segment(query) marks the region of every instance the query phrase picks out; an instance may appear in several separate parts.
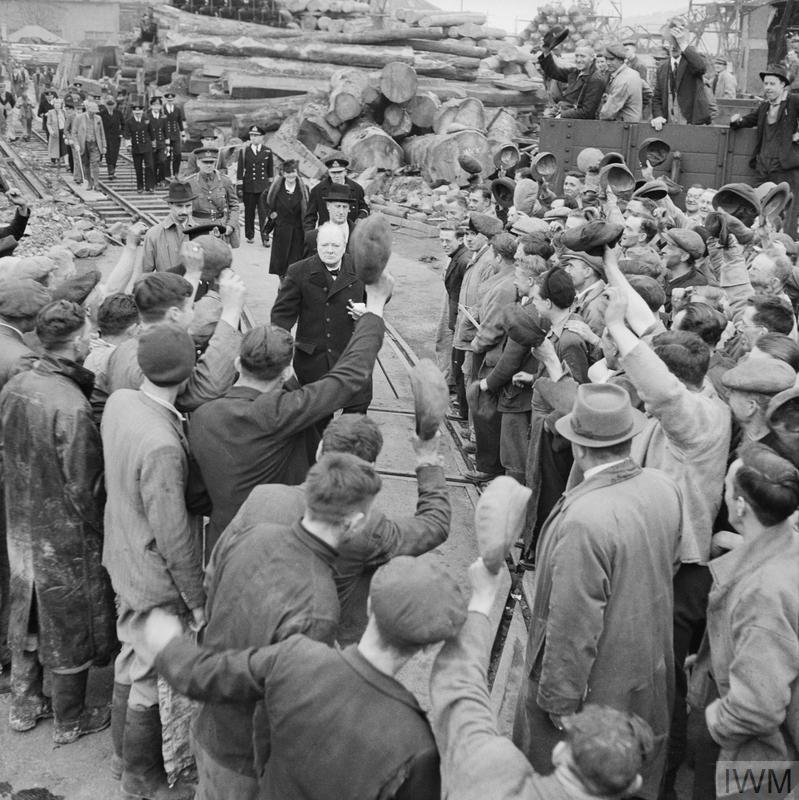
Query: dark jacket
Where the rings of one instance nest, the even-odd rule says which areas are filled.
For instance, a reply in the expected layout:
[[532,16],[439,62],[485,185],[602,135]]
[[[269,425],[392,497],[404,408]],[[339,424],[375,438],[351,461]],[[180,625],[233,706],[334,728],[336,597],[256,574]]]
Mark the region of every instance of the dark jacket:
[[35,602],[39,641],[39,659],[48,668],[75,668],[92,661],[105,663],[116,648],[115,611],[110,580],[101,563],[102,535],[102,445],[87,397],[94,376],[74,362],[47,355],[38,360],[33,368],[10,379],[0,395],[0,416],[5,467],[5,492],[8,550],[12,578],[9,638],[11,649],[22,649],[27,639],[29,619]]
[[364,284],[356,275],[351,258],[345,254],[342,259],[340,275],[334,282],[322,260],[316,255],[290,265],[271,311],[271,323],[290,331],[296,323],[294,365],[300,382],[304,384],[318,379],[335,365],[350,340],[355,326],[348,313],[348,301],[363,302],[365,298]]
[[11,223],[4,226],[0,226],[0,257],[12,254],[17,244],[10,241],[2,244],[2,240],[9,236],[14,238],[18,242],[25,233],[30,216],[30,214],[24,215],[17,209]]
[[272,150],[262,145],[257,155],[253,151],[251,146],[247,145],[239,151],[237,165],[236,184],[246,193],[262,193],[268,189],[274,176],[274,162]]
[[352,396],[369,380],[383,339],[384,323],[378,316],[367,313],[361,318],[349,343],[334,368],[321,379],[293,391],[278,389],[265,393],[250,388],[233,386],[225,396],[202,405],[193,413],[189,428],[189,439],[192,453],[212,503],[211,519],[208,536],[209,551],[253,488],[262,483],[301,483],[310,465],[305,456],[304,431],[346,405]]
[[[311,191],[308,206],[303,224],[305,230],[311,230],[329,220],[325,199],[328,192],[333,183],[329,176],[325,176]],[[349,216],[350,223],[354,223],[359,219],[369,215],[369,207],[366,202],[363,188],[349,177],[344,180],[352,193],[353,201]]]
[[[31,368],[38,357],[25,342],[18,331],[4,324],[0,324],[0,391],[10,379],[19,372]],[[2,455],[0,452],[0,464]]]
[[180,639],[172,641],[157,658],[156,667],[180,692],[218,702],[234,698],[263,699],[269,711],[268,725],[272,743],[272,756],[264,771],[259,796],[262,800],[364,798],[387,800],[438,800],[440,793],[439,756],[427,717],[412,694],[395,679],[376,669],[354,646],[341,651],[297,635],[282,644],[256,651],[215,653]]
[[682,517],[680,492],[670,478],[658,470],[643,469],[629,458],[591,477],[565,493],[548,518],[541,533],[536,552],[537,573],[525,667],[529,680],[524,748],[536,772],[549,772],[553,739],[560,738],[546,714],[566,715],[579,711],[586,699],[640,715],[650,724],[659,744],[643,773],[644,784],[637,794],[648,799],[656,797],[665,760],[665,741],[671,718],[674,677],[672,638],[672,578],[677,559]]
[[[303,634],[315,640],[332,644],[339,617],[339,606],[332,571],[336,551],[306,530],[296,518],[291,525],[260,524],[245,531],[226,547],[217,549],[206,573],[208,626],[204,635],[204,644],[215,650],[255,648],[274,644],[296,634]],[[235,704],[206,703],[200,710],[194,728],[196,738],[213,759],[239,773],[254,776],[252,720],[256,702],[254,698]],[[259,743],[259,749],[265,749],[267,739]]]
[[500,357],[491,371],[486,377],[489,391],[498,395],[498,412],[530,412],[533,390],[531,385],[516,386],[512,382],[512,378],[518,371],[524,371],[534,375],[539,369],[539,364],[536,358],[530,353],[530,348],[506,336]]
[[122,137],[124,126],[124,119],[121,112],[118,107],[114,107],[110,112],[107,106],[102,105],[98,113],[101,119],[105,133],[106,141],[113,139],[118,139]]
[[[693,46],[688,46],[683,51],[676,70],[676,98],[680,111],[688,124],[705,125],[711,122],[710,109],[703,79],[706,68],[705,60]],[[669,121],[669,106],[671,71],[671,58],[666,58],[657,70],[653,98],[653,117],[662,117]]]
[[166,134],[168,139],[173,143],[180,143],[183,130],[183,126],[185,119],[183,109],[177,105],[173,105],[172,111],[168,112],[165,104],[161,115],[166,119]]
[[[781,145],[779,152],[780,167],[785,170],[799,168],[799,143],[793,141],[792,136],[797,130],[799,126],[799,95],[789,93],[780,108],[777,121],[777,135]],[[757,166],[757,158],[763,144],[764,131],[767,124],[768,102],[763,102],[740,120],[730,124],[730,128],[757,127],[757,144],[748,165],[755,170]]]
[[168,124],[166,117],[162,113],[156,119],[150,115],[149,122],[152,139],[155,144],[155,150],[161,150],[165,149],[169,138],[167,134]]
[[464,276],[469,266],[473,253],[466,248],[464,244],[460,244],[450,257],[444,276],[444,283],[449,302],[448,323],[449,330],[454,331],[458,310],[458,303],[460,291]]
[[564,85],[561,91],[562,101],[572,107],[561,110],[561,118],[595,119],[604,93],[606,80],[595,72],[593,64],[586,70],[581,71],[575,68],[564,68],[559,66],[551,54],[546,54],[539,59],[539,64],[546,78],[553,79]]
[[[334,566],[334,577],[341,606],[341,618],[335,640],[344,645],[357,641],[367,625],[366,605],[370,580],[374,570],[394,557],[401,555],[420,555],[442,544],[447,538],[450,526],[451,510],[443,467],[430,465],[417,467],[418,499],[414,516],[390,518],[376,508],[372,508],[363,527],[354,538],[349,538],[341,544]],[[255,487],[245,501],[217,544],[217,551],[224,549],[242,532],[261,522],[288,524],[302,516],[305,510],[305,485],[295,486],[269,484]]]
[[132,154],[142,154],[151,153],[153,149],[152,143],[154,139],[154,135],[150,125],[149,117],[144,116],[137,122],[132,114],[126,119],[124,131],[124,138],[130,140]]

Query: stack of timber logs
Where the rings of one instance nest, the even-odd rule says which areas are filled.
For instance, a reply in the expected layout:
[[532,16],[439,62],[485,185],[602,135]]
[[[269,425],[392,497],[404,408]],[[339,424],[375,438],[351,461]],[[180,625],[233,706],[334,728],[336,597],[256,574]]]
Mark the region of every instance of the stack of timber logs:
[[[520,115],[537,114],[545,99],[542,81],[529,78],[522,66],[531,56],[516,39],[486,25],[484,13],[435,13],[401,10],[395,19],[379,19],[381,25],[353,30],[281,28],[189,14],[166,5],[155,8],[163,53],[157,58],[174,58],[176,91],[190,93],[182,98],[191,138],[206,135],[215,127],[242,139],[252,123],[266,128],[279,159],[296,158],[315,176],[327,152],[343,150],[354,172],[414,168],[431,184],[466,180],[456,160],[459,155],[472,155],[491,172],[496,145],[521,136]],[[343,0],[286,0],[287,7],[320,10],[319,2],[331,4]],[[516,65],[505,74],[501,65]]]

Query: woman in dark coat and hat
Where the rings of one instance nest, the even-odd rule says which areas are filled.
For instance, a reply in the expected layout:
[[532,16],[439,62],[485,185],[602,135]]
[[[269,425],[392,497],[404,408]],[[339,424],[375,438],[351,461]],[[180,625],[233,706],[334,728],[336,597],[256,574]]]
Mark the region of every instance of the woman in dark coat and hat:
[[303,220],[308,204],[308,188],[298,174],[298,166],[296,160],[287,160],[281,166],[281,176],[273,182],[268,191],[266,201],[268,221],[267,228],[263,233],[267,235],[271,226],[274,231],[273,244],[271,249],[270,266],[269,272],[283,278],[290,264],[302,259],[304,244]]

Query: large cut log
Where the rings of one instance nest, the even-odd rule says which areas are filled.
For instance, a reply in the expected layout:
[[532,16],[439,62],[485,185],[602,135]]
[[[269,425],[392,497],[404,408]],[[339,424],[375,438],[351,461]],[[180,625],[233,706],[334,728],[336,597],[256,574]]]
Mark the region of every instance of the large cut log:
[[298,96],[282,98],[247,100],[234,100],[211,96],[201,96],[185,102],[184,111],[191,139],[198,139],[212,130],[214,126],[225,127],[232,126],[239,131],[244,130],[251,124],[260,124],[270,131],[276,130],[282,121],[289,115],[298,111],[306,102],[306,96]]
[[364,102],[364,92],[368,89],[369,79],[365,72],[353,69],[343,69],[336,72],[330,79],[329,111],[335,114],[340,123],[357,118],[363,110]]
[[446,35],[444,29],[440,27],[425,29],[406,27],[402,28],[378,29],[371,28],[354,33],[347,33],[335,34],[331,33],[317,34],[313,37],[314,41],[322,41],[345,44],[376,44],[394,42],[406,43],[411,38],[420,41],[443,39]]
[[448,28],[448,36],[451,38],[467,38],[479,40],[484,39],[493,39],[502,40],[508,33],[501,28],[491,28],[487,26],[473,23],[468,23]]
[[495,86],[453,81],[440,82],[434,78],[420,78],[419,85],[420,91],[429,91],[434,93],[442,102],[453,99],[475,98],[481,101],[486,108],[511,107],[534,109],[543,109],[546,103],[546,93],[540,80],[536,82],[536,88],[532,91],[526,91],[496,88]]
[[456,56],[461,56],[482,59],[488,55],[487,49],[467,44],[462,44],[462,40],[452,39],[445,39],[438,41],[429,41],[418,38],[408,38],[407,43],[416,51],[439,53]]
[[493,113],[488,115],[489,119],[487,126],[487,136],[490,142],[495,143],[514,141],[520,138],[522,133],[521,127],[515,114],[503,107],[495,110]]
[[484,131],[486,127],[485,110],[481,101],[473,98],[467,98],[463,100],[452,99],[443,104],[433,121],[433,131],[438,134],[444,134],[454,130],[470,129]]
[[168,33],[164,42],[165,49],[177,52],[188,50],[215,55],[222,55],[242,57],[263,57],[284,58],[371,68],[380,68],[394,61],[413,64],[414,58],[413,50],[409,47],[383,46],[338,45],[310,40],[294,40],[278,42],[261,41],[245,37],[237,38],[214,36],[186,36]]
[[382,127],[389,135],[398,140],[403,138],[409,135],[412,129],[412,121],[409,113],[403,106],[392,103],[387,106],[384,112]]
[[429,134],[407,138],[403,144],[403,150],[408,164],[420,167],[422,176],[433,186],[454,182],[465,184],[468,176],[458,165],[458,156],[467,155],[476,159],[481,163],[486,174],[493,170],[493,164],[489,144],[485,136],[479,132],[472,129],[445,134]]
[[255,23],[232,20],[188,13],[167,5],[154,7],[154,16],[160,27],[169,28],[172,32],[188,34],[203,34],[259,37],[264,39],[289,38],[296,38],[302,35],[302,31],[296,29],[271,27]]
[[404,163],[403,149],[395,140],[379,127],[360,121],[347,131],[342,138],[340,146],[342,151],[350,161],[350,168],[355,172],[360,172],[371,167],[377,167],[395,170],[400,168]]
[[441,106],[441,102],[435,93],[429,91],[418,93],[409,103],[407,109],[410,115],[412,123],[415,127],[422,129],[432,129],[434,119]]
[[418,19],[418,25],[421,27],[428,27],[437,26],[446,27],[457,26],[467,24],[484,25],[487,19],[486,14],[479,12],[454,12],[452,13],[434,13],[425,15]]
[[476,59],[467,59],[475,65],[466,67],[456,65],[451,62],[455,59],[447,59],[446,55],[434,59],[432,54],[426,54],[416,53],[414,59],[413,66],[418,76],[442,78],[446,80],[473,81],[477,79],[477,66],[480,62]]
[[210,76],[203,75],[201,70],[196,70],[189,76],[188,85],[188,90],[189,94],[196,96],[208,94],[217,95],[224,94],[224,85],[218,78]]
[[255,75],[251,73],[230,72],[225,75],[229,96],[234,99],[263,98],[285,97],[293,95],[304,94],[318,90],[319,86],[319,78],[301,76]]
[[416,73],[413,67],[405,63],[399,62],[392,62],[383,67],[380,80],[380,89],[383,95],[392,103],[403,104],[412,99],[416,93],[418,82]]
[[[187,51],[182,51],[177,54],[177,70],[181,73],[191,73],[200,68],[206,76],[220,78],[235,74],[245,74],[282,77],[317,78],[317,90],[342,68],[338,65],[279,58],[241,58],[230,56],[209,55]],[[367,76],[379,75],[379,72],[367,72]]]
[[312,153],[319,144],[334,147],[338,145],[341,139],[341,131],[326,120],[328,109],[325,103],[318,101],[309,101],[301,108],[299,116],[299,127],[298,138]]

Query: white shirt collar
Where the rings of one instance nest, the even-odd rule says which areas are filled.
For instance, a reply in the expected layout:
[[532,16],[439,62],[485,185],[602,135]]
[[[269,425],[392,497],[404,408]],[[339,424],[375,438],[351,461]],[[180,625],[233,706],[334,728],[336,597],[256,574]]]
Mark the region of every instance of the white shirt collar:
[[4,327],[9,329],[14,332],[19,336],[20,340],[23,340],[23,333],[19,329],[12,325],[4,322],[0,322],[0,327]]
[[616,465],[621,463],[626,460],[625,458],[605,463],[588,469],[583,473],[584,481]]
[[163,406],[176,416],[179,422],[182,424],[186,422],[186,417],[180,413],[174,405],[149,393],[143,389],[140,389],[141,393],[159,405]]

